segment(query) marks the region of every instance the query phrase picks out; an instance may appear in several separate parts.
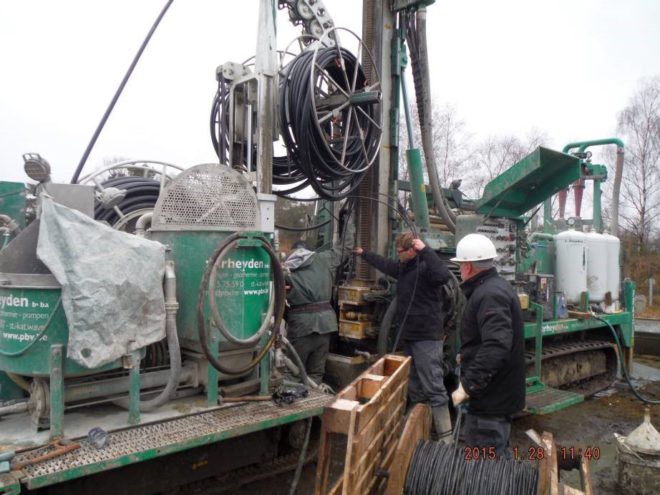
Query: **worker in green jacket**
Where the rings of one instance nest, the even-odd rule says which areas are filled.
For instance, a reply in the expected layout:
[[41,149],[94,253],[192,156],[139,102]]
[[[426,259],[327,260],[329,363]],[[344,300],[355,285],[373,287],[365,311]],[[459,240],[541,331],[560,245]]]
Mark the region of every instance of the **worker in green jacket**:
[[283,264],[287,289],[287,309],[286,313],[287,337],[300,357],[308,377],[318,384],[322,384],[329,348],[331,334],[338,331],[337,315],[331,303],[337,269],[345,258],[349,256],[353,245],[354,228],[350,223],[344,236],[346,242],[341,241],[330,249],[318,252],[310,250],[303,240],[294,244],[292,250]]

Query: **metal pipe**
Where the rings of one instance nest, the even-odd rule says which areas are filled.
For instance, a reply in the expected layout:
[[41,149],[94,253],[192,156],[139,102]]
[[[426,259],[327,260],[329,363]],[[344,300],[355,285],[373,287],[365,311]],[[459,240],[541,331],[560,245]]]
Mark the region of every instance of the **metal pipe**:
[[578,148],[582,151],[591,146],[603,145],[610,144],[616,144],[619,148],[624,148],[624,143],[620,139],[616,138],[606,138],[604,139],[592,140],[577,142],[570,143],[564,146],[563,153],[567,153],[574,148]]
[[[65,390],[65,402],[79,402],[98,398],[102,396],[111,396],[128,393],[129,389],[129,384],[125,376],[120,377],[86,382],[68,385]],[[166,385],[171,374],[169,370],[161,370],[144,373],[140,378],[141,389],[145,390],[160,387]],[[179,383],[186,385],[194,385],[195,380],[197,373],[197,367],[193,364],[182,367],[179,377]]]
[[149,212],[140,216],[136,222],[135,231],[135,235],[142,237],[145,237],[146,229],[151,226],[152,221],[153,217],[153,212]]
[[612,210],[610,230],[613,235],[618,236],[618,223],[620,194],[620,190],[622,179],[622,172],[624,161],[624,144],[622,140],[617,138],[607,138],[603,139],[569,143],[563,147],[563,152],[567,153],[574,148],[579,148],[580,152],[585,151],[588,147],[611,144],[617,145],[617,155],[612,197]]
[[5,406],[0,406],[0,417],[4,416],[9,414],[20,413],[28,411],[28,401],[24,401],[13,404]]
[[620,193],[622,178],[622,174],[624,162],[624,149],[622,144],[621,146],[617,146],[617,153],[615,171],[615,175],[612,192],[612,211],[610,227],[611,235],[618,236],[618,228]]

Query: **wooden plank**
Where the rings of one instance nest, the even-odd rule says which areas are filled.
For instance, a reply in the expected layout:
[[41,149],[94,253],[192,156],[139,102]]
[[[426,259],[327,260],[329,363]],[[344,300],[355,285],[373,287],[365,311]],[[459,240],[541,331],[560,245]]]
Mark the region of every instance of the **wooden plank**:
[[431,412],[429,407],[423,404],[417,404],[413,409],[407,419],[401,435],[398,441],[391,465],[389,469],[389,475],[385,495],[399,495],[403,494],[403,490],[408,470],[413,454],[418,442],[429,438],[431,427]]
[[315,495],[322,495],[326,493],[326,489],[328,484],[331,464],[332,445],[331,438],[332,440],[331,432],[326,427],[326,421],[322,421],[319,450],[317,461],[317,467],[315,479]]
[[[324,409],[321,444],[317,469],[316,486],[317,495],[329,493],[351,495],[360,495],[371,492],[378,484],[384,484],[378,473],[393,462],[394,454],[404,424],[403,417],[407,388],[407,379],[410,367],[410,357],[388,355],[379,360],[337,395],[337,399]],[[328,490],[330,443],[331,433],[342,433],[347,435],[347,448],[344,467],[341,479]]]
[[386,378],[382,376],[378,375],[369,374],[358,382],[357,386],[358,394],[358,398],[361,400],[366,399],[370,399],[375,396],[378,391],[384,386],[386,382]]
[[591,477],[590,460],[584,457],[581,458],[580,469],[581,487],[585,495],[592,495],[594,494],[592,481]]
[[337,399],[336,401],[324,408],[323,419],[324,427],[331,432],[347,434],[349,426],[351,412],[359,407],[359,402],[342,399]]

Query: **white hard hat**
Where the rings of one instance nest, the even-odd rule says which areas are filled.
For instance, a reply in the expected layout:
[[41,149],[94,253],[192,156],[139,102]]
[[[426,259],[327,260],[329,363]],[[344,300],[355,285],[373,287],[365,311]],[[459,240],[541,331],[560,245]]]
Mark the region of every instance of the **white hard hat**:
[[492,241],[487,237],[481,234],[468,234],[458,242],[456,252],[456,257],[450,259],[451,261],[460,262],[470,262],[488,260],[493,259],[497,257],[496,249]]

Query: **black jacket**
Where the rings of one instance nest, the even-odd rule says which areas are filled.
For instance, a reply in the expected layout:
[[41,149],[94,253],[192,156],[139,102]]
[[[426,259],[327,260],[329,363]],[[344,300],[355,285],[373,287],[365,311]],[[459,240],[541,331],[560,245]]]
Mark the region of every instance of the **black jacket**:
[[401,339],[409,341],[440,340],[444,334],[443,285],[449,281],[450,274],[446,265],[428,245],[415,258],[404,263],[388,259],[374,253],[363,251],[363,258],[370,264],[385,274],[397,279],[397,313],[400,322],[405,316],[404,326]]
[[468,410],[472,414],[506,416],[524,409],[525,398],[524,325],[518,297],[510,284],[498,275],[495,267],[476,275],[463,283],[462,288],[468,300],[462,317],[461,336],[461,382],[466,392],[470,396]]

